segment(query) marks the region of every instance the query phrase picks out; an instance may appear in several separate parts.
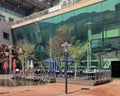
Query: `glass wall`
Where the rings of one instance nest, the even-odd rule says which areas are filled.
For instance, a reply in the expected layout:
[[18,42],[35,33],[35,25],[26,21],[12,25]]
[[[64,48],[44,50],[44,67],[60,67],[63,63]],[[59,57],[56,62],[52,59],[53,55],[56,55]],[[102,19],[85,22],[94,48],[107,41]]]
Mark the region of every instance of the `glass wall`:
[[[19,40],[23,39],[22,40],[26,39],[27,40],[31,43],[35,44],[35,50],[36,54],[40,57],[40,61],[47,58],[52,58],[54,59],[59,56],[61,58],[57,58],[57,61],[63,57],[63,54],[58,52],[59,50],[57,46],[63,43],[67,41],[73,45],[75,46],[77,41],[79,41],[79,50],[83,50],[81,48],[85,50],[81,53],[84,53],[79,59],[81,63],[80,64],[84,66],[84,65],[88,66],[86,64],[88,61],[91,67],[90,68],[94,67],[99,68],[103,68],[105,64],[104,58],[115,58],[119,57],[120,51],[120,25],[119,21],[120,17],[120,0],[103,0],[105,1],[95,4],[85,7],[75,10],[56,16],[46,19],[30,24],[17,28],[13,29],[13,36],[14,44],[16,44]],[[90,46],[84,46],[88,44],[88,42]],[[110,68],[109,64],[106,68]],[[58,51],[55,51],[57,48]],[[62,52],[61,49],[60,52]],[[62,40],[59,39],[61,38]]]

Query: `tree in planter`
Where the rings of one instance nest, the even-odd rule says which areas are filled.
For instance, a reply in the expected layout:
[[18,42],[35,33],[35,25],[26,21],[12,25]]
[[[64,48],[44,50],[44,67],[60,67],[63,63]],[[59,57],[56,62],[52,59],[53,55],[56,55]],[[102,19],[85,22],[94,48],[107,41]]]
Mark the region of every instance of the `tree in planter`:
[[[34,47],[35,45],[30,43],[26,40],[20,40],[17,42],[17,46],[22,49],[20,50],[22,51],[18,51],[18,55],[20,60],[21,60],[22,64],[22,68],[23,70],[26,69],[27,65],[27,63],[26,65],[28,57],[32,54],[29,54],[34,51]],[[25,64],[25,65],[24,66],[24,64]]]
[[48,52],[52,51],[51,52],[52,54],[52,58],[57,61],[57,62],[59,65],[60,68],[62,66],[59,64],[61,64],[60,60],[62,55],[63,55],[63,52],[61,48],[61,44],[62,44],[66,41],[67,41],[71,42],[72,40],[71,33],[73,30],[74,29],[73,26],[61,25],[60,27],[59,25],[56,31],[56,33],[53,37],[48,43],[47,48]]
[[77,41],[76,42],[74,46],[70,46],[69,49],[69,54],[73,57],[75,58],[75,66],[74,64],[75,68],[75,78],[76,80],[77,67],[77,66],[79,63],[79,59],[80,57],[78,52],[80,48],[80,41],[79,40]]
[[70,46],[69,49],[69,54],[73,57],[74,57],[76,61],[75,64],[75,80],[76,78],[77,73],[76,75],[77,72],[77,68],[79,63],[80,64],[81,59],[84,55],[86,51],[87,51],[89,46],[89,42],[85,43],[83,46],[79,46],[81,45],[79,40],[77,40],[74,46]]

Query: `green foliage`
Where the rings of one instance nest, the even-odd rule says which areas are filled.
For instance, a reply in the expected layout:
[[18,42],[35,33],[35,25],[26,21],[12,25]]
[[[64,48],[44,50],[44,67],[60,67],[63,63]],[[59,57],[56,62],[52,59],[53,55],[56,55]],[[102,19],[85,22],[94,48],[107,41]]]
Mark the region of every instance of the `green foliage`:
[[79,58],[80,52],[79,54],[80,44],[80,40],[77,40],[75,44],[75,45],[69,47],[69,52],[70,56],[74,57],[75,58]]
[[61,25],[63,26],[58,26],[57,30],[55,31],[57,31],[56,36],[60,36],[58,37],[62,39],[62,43],[66,41],[70,40],[71,34],[72,30],[73,32],[74,27],[73,26]]
[[17,42],[17,46],[22,49],[22,52],[19,52],[18,50],[19,58],[22,62],[23,61],[28,58],[29,54],[27,53],[30,53],[34,51],[34,47],[35,45],[30,43],[26,40],[20,40]]
[[77,40],[74,46],[70,46],[69,49],[69,53],[70,55],[78,60],[80,60],[83,56],[89,47],[89,44],[91,43],[87,42],[83,45],[84,44],[81,45],[79,40]]
[[63,49],[62,51],[63,47],[62,49],[61,46],[64,42],[69,40],[70,43],[72,41],[71,34],[71,33],[73,30],[74,29],[73,26],[62,25],[58,27],[56,31],[56,33],[52,39],[49,40],[52,40],[48,42],[48,47],[47,45],[48,49],[47,47],[48,51],[51,51],[52,55],[52,58],[56,60],[58,63],[59,65],[60,63],[61,57],[63,56],[62,52],[63,54]]

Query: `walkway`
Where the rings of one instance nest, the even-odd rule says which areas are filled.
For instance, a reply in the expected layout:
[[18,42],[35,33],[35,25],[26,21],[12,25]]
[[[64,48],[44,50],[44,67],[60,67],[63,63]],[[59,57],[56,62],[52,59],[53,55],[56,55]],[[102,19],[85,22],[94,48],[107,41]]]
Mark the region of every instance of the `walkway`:
[[68,87],[68,94],[64,94],[65,88],[64,90],[65,86],[64,83],[51,83],[40,85],[33,86],[29,86],[13,87],[0,87],[0,96],[120,96],[120,91],[119,93],[120,85],[120,79],[116,79],[111,82],[103,85],[97,86],[91,86],[76,84],[69,84]]

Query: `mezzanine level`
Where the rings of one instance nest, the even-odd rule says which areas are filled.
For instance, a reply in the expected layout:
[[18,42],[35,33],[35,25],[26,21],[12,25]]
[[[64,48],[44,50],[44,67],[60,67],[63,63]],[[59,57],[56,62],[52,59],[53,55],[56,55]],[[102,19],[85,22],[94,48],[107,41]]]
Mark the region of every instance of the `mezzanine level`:
[[59,4],[53,7],[40,12],[35,13],[29,16],[23,18],[19,20],[18,20],[12,24],[11,28],[13,29],[19,27],[32,23],[42,20],[48,18],[59,15],[64,13],[78,9],[92,4],[98,3],[104,1],[102,0],[77,0],[77,3],[76,1],[75,3],[76,0],[73,0],[73,2],[66,4]]

